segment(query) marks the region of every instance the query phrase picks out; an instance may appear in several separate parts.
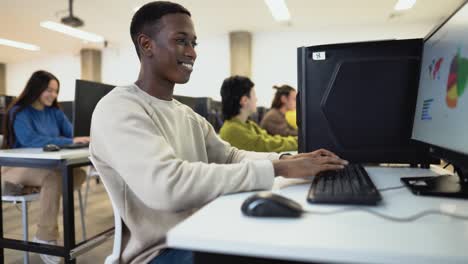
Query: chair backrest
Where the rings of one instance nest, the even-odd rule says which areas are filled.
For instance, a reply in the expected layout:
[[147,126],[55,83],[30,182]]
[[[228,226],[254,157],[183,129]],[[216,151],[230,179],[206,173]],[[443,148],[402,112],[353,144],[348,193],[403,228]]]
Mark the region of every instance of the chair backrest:
[[[121,250],[122,240],[122,220],[120,214],[116,205],[108,188],[104,179],[104,177],[101,177],[102,182],[107,192],[112,205],[114,216],[114,226],[115,230],[114,237],[114,242],[113,247],[112,254],[107,257],[105,261],[105,264],[118,264],[119,262]],[[96,164],[92,158],[90,156],[90,159],[99,175],[102,175],[98,168],[97,169]]]

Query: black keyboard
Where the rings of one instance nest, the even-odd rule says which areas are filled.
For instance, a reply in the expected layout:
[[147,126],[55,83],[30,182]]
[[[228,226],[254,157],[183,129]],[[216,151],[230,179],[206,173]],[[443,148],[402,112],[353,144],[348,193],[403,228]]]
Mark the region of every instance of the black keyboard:
[[89,147],[89,143],[71,143],[73,144],[69,144],[61,146],[61,148],[66,149],[76,149]]
[[322,172],[313,179],[308,195],[307,200],[312,203],[345,204],[370,205],[375,205],[382,199],[379,192],[363,167],[357,164],[349,164],[343,170]]

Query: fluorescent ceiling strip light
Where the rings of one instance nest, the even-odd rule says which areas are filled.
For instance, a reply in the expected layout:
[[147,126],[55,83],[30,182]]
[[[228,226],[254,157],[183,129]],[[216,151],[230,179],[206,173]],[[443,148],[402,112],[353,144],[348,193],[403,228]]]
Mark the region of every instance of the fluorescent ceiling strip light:
[[40,27],[41,26],[45,28],[59,32],[67,35],[85,40],[91,42],[104,42],[105,40],[102,36],[92,33],[87,32],[71,27],[58,23],[50,21],[44,21],[40,23]]
[[394,8],[396,11],[400,11],[409,9],[413,7],[416,2],[416,0],[398,0],[398,1]]
[[40,47],[35,45],[30,44],[16,41],[0,38],[0,45],[3,45],[18,48],[33,51],[39,51],[40,49]]
[[280,21],[289,21],[290,19],[290,14],[287,6],[285,2],[285,0],[265,0],[265,2],[273,16],[275,20]]

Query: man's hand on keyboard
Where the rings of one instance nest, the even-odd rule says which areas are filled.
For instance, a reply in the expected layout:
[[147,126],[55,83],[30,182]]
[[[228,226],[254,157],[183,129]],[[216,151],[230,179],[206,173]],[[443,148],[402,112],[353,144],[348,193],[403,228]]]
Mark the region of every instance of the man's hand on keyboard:
[[294,155],[287,159],[273,161],[274,171],[275,169],[275,175],[280,176],[280,175],[289,178],[302,178],[316,175],[322,171],[343,169],[348,163],[347,161],[340,158],[334,153],[324,149],[320,149],[313,152]]
[[292,159],[297,158],[308,158],[325,157],[332,157],[339,158],[337,155],[332,152],[325,149],[320,149],[312,152],[296,154],[291,156]]

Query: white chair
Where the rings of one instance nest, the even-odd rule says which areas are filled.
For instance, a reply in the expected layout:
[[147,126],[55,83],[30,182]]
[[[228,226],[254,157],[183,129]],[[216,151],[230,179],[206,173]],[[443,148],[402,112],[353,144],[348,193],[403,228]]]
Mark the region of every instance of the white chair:
[[[39,199],[39,193],[32,193],[34,194],[18,195],[2,195],[2,202],[11,202],[15,204],[21,203],[22,211],[23,238],[24,242],[29,240],[28,216],[28,203]],[[83,236],[82,236],[84,241],[86,238],[86,229],[85,225],[83,205],[81,191],[80,189],[76,189],[78,194],[80,211],[81,221]],[[24,253],[24,264],[29,264],[29,255],[26,250]]]
[[[7,202],[11,202],[15,204],[17,203],[21,203],[22,209],[22,215],[23,235],[23,239],[24,241],[28,241],[29,232],[28,225],[28,202],[34,201],[39,199],[39,193],[36,193],[32,194],[25,195],[11,196],[2,196],[2,201]],[[24,264],[28,264],[29,262],[29,255],[27,251],[25,251],[24,254]]]
[[84,201],[84,211],[86,212],[88,197],[88,195],[90,187],[90,182],[91,178],[99,179],[99,175],[97,171],[94,167],[95,166],[88,166],[85,188]]
[[[122,220],[117,207],[105,182],[103,178],[101,176],[101,181],[103,184],[105,188],[112,205],[114,216],[114,227],[115,229],[114,234],[114,238],[113,249],[111,255],[107,256],[105,260],[104,264],[118,264],[120,259],[121,248],[122,240]],[[95,164],[95,163],[90,156],[91,163]],[[96,171],[100,174],[96,166],[95,167]]]

